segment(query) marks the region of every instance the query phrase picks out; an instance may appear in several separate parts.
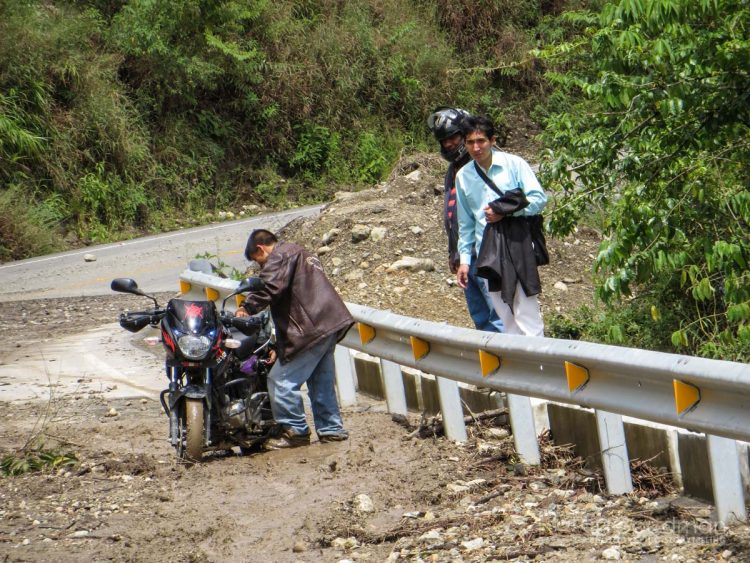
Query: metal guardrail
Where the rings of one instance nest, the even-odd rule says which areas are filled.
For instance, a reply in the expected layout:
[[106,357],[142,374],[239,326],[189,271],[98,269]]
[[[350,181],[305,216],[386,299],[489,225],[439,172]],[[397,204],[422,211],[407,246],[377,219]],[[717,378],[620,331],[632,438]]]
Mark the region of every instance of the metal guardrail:
[[359,324],[359,334],[351,330],[341,343],[351,348],[429,373],[483,387],[592,408],[683,428],[750,442],[750,365],[576,341],[489,333],[410,318],[349,303],[349,309]]
[[[529,396],[595,409],[605,476],[610,494],[631,492],[632,484],[621,414],[707,434],[715,502],[720,522],[746,519],[744,492],[735,440],[750,441],[750,365],[576,341],[488,333],[412,318],[349,303],[347,304],[357,324],[339,344],[380,358],[389,411],[406,413],[406,405],[399,366],[409,366],[436,376],[446,436],[459,441],[467,439],[456,381],[507,392],[516,450],[527,463],[539,463],[539,453]],[[187,269],[180,277],[181,289],[187,296],[222,300],[237,283]],[[340,401],[345,404],[355,401],[351,355],[336,353]]]

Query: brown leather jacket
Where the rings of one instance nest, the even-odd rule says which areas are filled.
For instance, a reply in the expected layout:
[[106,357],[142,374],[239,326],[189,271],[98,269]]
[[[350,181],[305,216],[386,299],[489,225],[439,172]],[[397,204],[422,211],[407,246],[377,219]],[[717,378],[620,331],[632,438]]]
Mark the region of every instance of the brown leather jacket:
[[274,247],[260,273],[260,277],[265,283],[265,290],[248,294],[244,307],[253,314],[269,305],[276,326],[279,358],[282,364],[334,333],[341,339],[354,321],[346,306],[324,273],[320,260],[298,245],[279,241]]

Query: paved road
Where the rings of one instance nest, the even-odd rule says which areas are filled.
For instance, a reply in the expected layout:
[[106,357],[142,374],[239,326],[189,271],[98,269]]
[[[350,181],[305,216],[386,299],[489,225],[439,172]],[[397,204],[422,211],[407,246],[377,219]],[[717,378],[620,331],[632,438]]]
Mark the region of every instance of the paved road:
[[[105,295],[110,293],[110,281],[117,277],[131,277],[136,279],[143,290],[149,292],[178,290],[178,276],[194,256],[208,252],[216,256],[229,265],[243,270],[247,265],[243,255],[247,236],[252,229],[262,227],[277,230],[295,218],[319,213],[321,206],[311,206],[303,208],[224,223],[177,231],[160,235],[44,256],[0,265],[0,301],[9,301],[42,298]],[[93,262],[84,262],[85,254],[94,254],[97,259]]]

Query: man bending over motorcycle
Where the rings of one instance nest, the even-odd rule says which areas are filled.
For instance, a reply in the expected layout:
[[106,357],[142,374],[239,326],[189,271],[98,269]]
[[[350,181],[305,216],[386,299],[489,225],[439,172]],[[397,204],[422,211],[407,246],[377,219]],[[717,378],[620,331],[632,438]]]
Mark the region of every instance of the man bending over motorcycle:
[[348,439],[348,433],[344,430],[335,390],[334,350],[337,343],[354,322],[347,308],[326,276],[319,259],[298,245],[279,241],[273,233],[264,229],[257,229],[250,234],[245,251],[245,258],[256,261],[261,267],[260,277],[265,283],[265,289],[250,293],[236,315],[241,316],[255,314],[269,305],[277,333],[277,346],[279,359],[268,374],[268,388],[273,415],[283,432],[265,443],[267,450],[302,446],[310,443],[310,430],[305,418],[304,407],[300,388],[306,382],[311,403],[314,425],[320,442],[342,441]]

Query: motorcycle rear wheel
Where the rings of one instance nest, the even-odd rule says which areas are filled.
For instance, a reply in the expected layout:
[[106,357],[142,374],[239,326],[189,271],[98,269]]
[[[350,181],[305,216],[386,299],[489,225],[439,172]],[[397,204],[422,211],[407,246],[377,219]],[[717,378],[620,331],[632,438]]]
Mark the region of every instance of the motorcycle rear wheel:
[[192,462],[199,462],[202,456],[204,437],[204,405],[202,399],[185,399],[185,447],[183,453],[185,460]]

